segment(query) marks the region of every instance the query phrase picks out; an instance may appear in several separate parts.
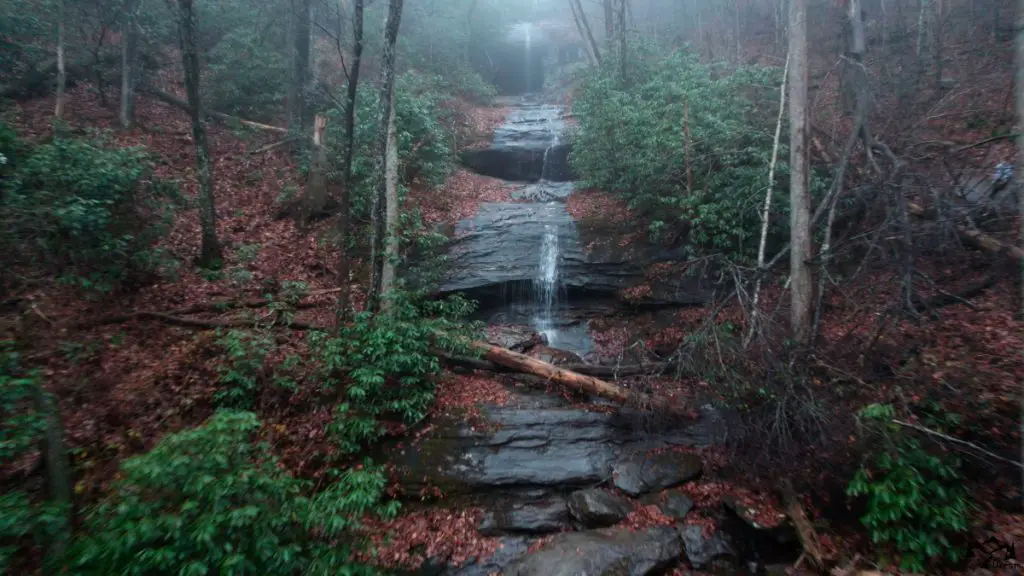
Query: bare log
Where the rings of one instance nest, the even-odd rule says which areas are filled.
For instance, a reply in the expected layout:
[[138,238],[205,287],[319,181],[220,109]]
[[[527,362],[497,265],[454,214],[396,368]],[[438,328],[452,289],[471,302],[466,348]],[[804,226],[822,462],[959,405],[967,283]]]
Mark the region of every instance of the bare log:
[[[616,379],[636,376],[662,373],[673,368],[675,364],[662,362],[643,365],[606,366],[583,364],[573,364],[559,365],[561,369],[580,374],[600,378]],[[450,365],[478,370],[503,373],[516,372],[516,369],[490,361],[463,356],[450,355],[440,351],[435,351],[442,360]]]
[[[996,254],[1004,254],[1020,262],[1024,262],[1024,251],[1019,247],[1008,245],[972,227],[957,222],[954,226],[958,234],[963,241],[977,248]],[[929,212],[919,204],[907,201],[907,207],[910,214],[922,218],[930,218]]]
[[657,401],[645,395],[629,391],[592,376],[588,376],[559,367],[528,356],[482,342],[474,341],[470,346],[482,353],[484,359],[516,371],[537,376],[570,389],[601,397],[619,404],[632,404],[658,410],[672,410],[671,406],[662,401]]
[[[204,109],[203,112],[206,116],[226,122],[236,122],[243,125],[261,130],[270,131],[287,134],[288,130],[285,128],[264,124],[243,119],[220,112]],[[190,109],[188,103],[168,93],[151,86],[147,86],[140,89],[145,93],[150,95],[160,100],[165,103],[186,111]]]
[[789,480],[783,480],[780,488],[786,512],[796,528],[798,538],[803,548],[805,557],[809,557],[819,571],[824,571],[826,559],[816,532],[808,518]]

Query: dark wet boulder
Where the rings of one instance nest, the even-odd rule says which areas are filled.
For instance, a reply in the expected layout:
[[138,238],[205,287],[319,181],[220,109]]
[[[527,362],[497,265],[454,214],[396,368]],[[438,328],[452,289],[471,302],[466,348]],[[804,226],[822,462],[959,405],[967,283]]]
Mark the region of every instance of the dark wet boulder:
[[725,515],[722,527],[731,534],[740,554],[746,557],[757,557],[766,562],[792,562],[797,558],[802,550],[794,526],[782,512],[778,511],[772,516],[759,512],[756,508],[747,504],[743,499],[733,495],[727,495],[722,498]]
[[693,502],[689,497],[682,493],[677,491],[673,491],[665,494],[663,499],[658,504],[659,509],[667,516],[675,520],[682,521],[694,506]]
[[584,528],[599,528],[611,526],[623,520],[633,510],[633,505],[625,499],[602,489],[589,489],[575,492],[570,495],[568,501],[568,508],[574,519]]
[[688,525],[678,528],[686,558],[692,567],[699,570],[715,565],[731,565],[737,561],[737,555],[727,535],[722,530],[716,530],[712,535],[706,535],[703,527],[696,525]]
[[681,552],[680,537],[676,530],[668,527],[657,527],[642,531],[632,531],[623,529],[560,534],[540,550],[533,552],[511,566],[504,572],[505,576],[578,576],[582,575],[605,576],[644,576],[658,574],[674,565],[679,559]]
[[691,454],[667,451],[654,454],[639,453],[613,465],[613,482],[616,487],[633,496],[637,496],[682,484],[699,476],[702,471],[702,462],[699,457]]
[[450,567],[443,572],[443,576],[490,576],[497,573],[501,573],[510,565],[526,555],[530,545],[530,540],[523,537],[508,537],[502,539],[499,544],[499,548],[489,557],[472,560],[458,567]]
[[560,499],[553,499],[545,501],[518,503],[501,503],[495,509],[487,511],[479,527],[479,531],[482,535],[491,536],[509,533],[534,534],[540,534],[560,531],[569,528],[569,511],[565,501]]

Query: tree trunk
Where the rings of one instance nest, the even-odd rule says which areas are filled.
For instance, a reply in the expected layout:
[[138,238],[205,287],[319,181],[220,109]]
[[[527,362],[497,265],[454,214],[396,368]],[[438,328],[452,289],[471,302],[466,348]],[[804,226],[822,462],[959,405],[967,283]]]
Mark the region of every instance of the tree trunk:
[[618,33],[619,49],[620,73],[623,89],[627,89],[629,85],[627,71],[627,29],[626,10],[627,0],[619,0],[618,13]]
[[611,42],[615,36],[615,20],[614,9],[612,3],[613,0],[603,0],[602,5],[603,5],[604,21],[605,25],[606,41]]
[[[1016,102],[1018,129],[1018,150],[1020,155],[1019,166],[1024,168],[1024,0],[1018,0],[1016,51]],[[1020,237],[1018,250],[1024,253],[1024,187],[1020,186],[1020,179],[1018,179],[1017,197],[1019,206]],[[1020,285],[1020,306],[1019,311],[1020,319],[1024,320],[1024,258],[1020,263],[1021,268]]]
[[389,134],[389,126],[392,109],[392,97],[395,81],[395,46],[400,25],[403,5],[403,0],[390,0],[389,9],[384,32],[384,45],[381,63],[381,74],[382,78],[379,102],[380,107],[377,142],[375,177],[376,181],[372,212],[373,225],[371,251],[371,284],[367,296],[367,308],[374,313],[380,311],[383,283],[386,235],[387,184],[386,169],[390,141]]
[[791,238],[790,268],[791,280],[791,328],[797,340],[805,342],[810,334],[813,281],[811,269],[808,263],[811,253],[809,174],[807,148],[807,105],[808,83],[807,28],[807,0],[792,0],[790,5],[789,22],[789,51],[791,60],[790,77],[790,157],[791,180],[790,184]]
[[197,20],[192,0],[178,0],[179,14],[179,33],[184,75],[196,157],[197,178],[199,186],[198,201],[202,234],[202,245],[198,264],[203,267],[218,267],[221,261],[221,249],[216,233],[216,214],[213,189],[212,160],[210,156],[206,130],[203,121],[199,91],[200,74],[197,47]]
[[130,128],[134,121],[136,96],[135,89],[138,73],[136,69],[138,36],[138,11],[140,0],[125,0],[123,16],[125,20],[122,31],[121,44],[122,61],[121,66],[122,70],[119,118],[122,128],[126,129]]
[[570,0],[570,2],[575,2],[575,13],[578,14],[579,20],[582,25],[583,31],[581,35],[585,34],[585,38],[588,40],[593,52],[595,61],[599,66],[601,63],[601,56],[599,47],[595,40],[585,13],[579,0]]
[[57,51],[57,82],[55,104],[55,118],[62,121],[64,114],[65,103],[66,75],[65,50],[65,4],[64,0],[58,0],[58,5],[57,24],[58,28]]
[[36,386],[35,409],[46,423],[40,448],[45,466],[47,482],[47,495],[49,500],[61,508],[64,525],[52,537],[48,545],[46,564],[55,567],[60,565],[71,539],[71,515],[72,492],[71,477],[67,451],[63,439],[63,427],[57,410],[53,405],[52,399],[41,386]]
[[309,77],[310,57],[310,38],[311,0],[291,0],[291,55],[290,80],[287,100],[288,126],[290,131],[300,133],[304,132],[308,124],[307,112],[309,108],[307,104],[307,86]]
[[596,65],[600,65],[600,57],[594,53],[592,44],[588,40],[587,36],[577,10],[574,0],[568,0],[569,5],[581,40],[584,44],[584,49],[591,64]]
[[388,141],[387,154],[385,160],[385,243],[383,261],[381,285],[382,309],[386,308],[388,300],[387,296],[393,288],[398,257],[399,240],[397,227],[398,213],[398,205],[399,165],[395,107],[395,91],[391,93],[391,110],[388,123]]
[[353,60],[348,79],[348,87],[345,105],[345,136],[346,140],[343,164],[343,184],[340,197],[340,212],[338,228],[339,240],[339,254],[338,283],[341,290],[338,299],[338,314],[339,322],[347,317],[350,305],[349,277],[350,269],[348,254],[350,219],[351,219],[350,192],[352,184],[352,164],[354,152],[354,128],[358,85],[363,47],[363,32],[364,0],[355,0],[353,11]]
[[312,149],[309,175],[307,180],[306,193],[304,200],[303,213],[304,220],[307,224],[325,211],[327,201],[327,180],[326,176],[327,162],[327,154],[324,142],[324,134],[327,118],[319,115],[315,117]]

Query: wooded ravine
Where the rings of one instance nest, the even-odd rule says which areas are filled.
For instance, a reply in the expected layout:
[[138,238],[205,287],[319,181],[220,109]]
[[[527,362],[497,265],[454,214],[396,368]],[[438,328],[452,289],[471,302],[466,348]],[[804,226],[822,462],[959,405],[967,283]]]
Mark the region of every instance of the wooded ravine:
[[482,576],[749,574],[1017,574],[1024,557],[1024,192],[1017,163],[1024,165],[1024,0],[0,0],[0,572],[11,574],[374,574]]

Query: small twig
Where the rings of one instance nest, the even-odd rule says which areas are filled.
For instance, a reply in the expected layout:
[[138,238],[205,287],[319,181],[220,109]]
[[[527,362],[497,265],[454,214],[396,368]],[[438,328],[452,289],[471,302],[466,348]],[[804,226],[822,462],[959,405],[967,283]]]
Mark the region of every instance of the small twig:
[[970,442],[953,437],[930,429],[920,425],[895,419],[892,419],[893,423],[901,426],[910,428],[946,441],[969,449],[988,457],[1004,463],[1010,464],[1019,468],[1024,469],[1024,463],[1002,457],[979,446]]

